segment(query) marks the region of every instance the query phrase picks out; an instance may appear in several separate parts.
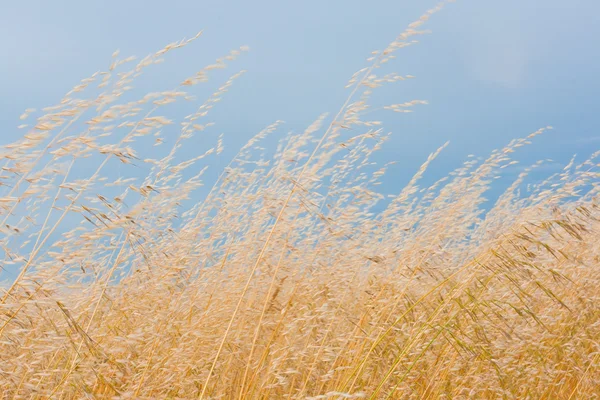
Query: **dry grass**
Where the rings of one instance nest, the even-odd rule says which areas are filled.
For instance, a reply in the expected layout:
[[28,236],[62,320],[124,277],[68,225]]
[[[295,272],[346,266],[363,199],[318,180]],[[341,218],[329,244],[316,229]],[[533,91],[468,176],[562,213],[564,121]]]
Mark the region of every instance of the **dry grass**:
[[[304,132],[282,139],[273,157],[258,156],[280,126],[278,122],[264,129],[239,152],[201,204],[190,204],[208,162],[223,150],[220,137],[213,148],[188,161],[177,156],[192,135],[210,135],[210,112],[240,74],[234,75],[182,122],[179,130],[165,115],[172,105],[192,100],[187,92],[233,61],[245,48],[232,52],[173,89],[130,100],[130,83],[169,52],[199,38],[173,44],[135,64],[133,59],[119,60],[116,53],[110,69],[83,81],[56,106],[44,110],[20,141],[4,148],[1,199],[3,268],[17,273],[0,293],[0,389],[6,399],[136,398],[273,399],[386,399],[490,398],[523,399],[591,399],[600,396],[600,258],[597,155],[525,190],[527,169],[486,214],[480,210],[484,194],[503,167],[512,164],[511,153],[542,131],[515,141],[481,161],[472,160],[432,186],[419,188],[420,178],[439,151],[432,155],[402,192],[388,200],[374,190],[386,167],[377,170],[370,159],[388,138],[379,121],[368,120],[369,100],[380,85],[409,78],[393,74],[377,74],[399,49],[413,43],[422,26],[439,7],[426,13],[350,79],[348,100],[334,118],[321,117]],[[387,106],[390,111],[408,111],[421,101]],[[118,164],[121,176],[113,176]]]

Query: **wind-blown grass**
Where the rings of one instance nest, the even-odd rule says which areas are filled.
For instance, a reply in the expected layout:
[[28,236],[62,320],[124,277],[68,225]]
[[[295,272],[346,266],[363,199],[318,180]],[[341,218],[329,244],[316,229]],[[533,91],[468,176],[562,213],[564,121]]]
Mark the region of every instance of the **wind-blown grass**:
[[[171,105],[194,101],[189,91],[249,49],[236,49],[184,81],[177,88],[134,98],[131,83],[149,67],[200,36],[170,45],[138,62],[114,55],[112,67],[81,82],[57,106],[46,108],[18,142],[4,147],[0,207],[4,276],[11,276],[1,293],[0,324],[0,387],[5,398],[208,398],[245,399],[265,398],[330,399],[348,398],[397,399],[479,398],[592,399],[600,395],[600,290],[600,205],[598,199],[598,153],[580,163],[572,162],[560,173],[533,185],[526,178],[542,161],[526,169],[489,210],[483,210],[484,194],[504,168],[514,163],[510,155],[544,130],[512,142],[483,160],[472,159],[433,185],[420,187],[421,177],[444,146],[432,154],[400,193],[389,199],[375,190],[387,167],[373,165],[372,156],[389,138],[381,121],[368,120],[369,100],[379,86],[412,77],[380,72],[399,49],[413,44],[422,26],[441,6],[427,12],[350,79],[348,100],[334,117],[321,116],[303,132],[286,136],[270,158],[259,156],[283,124],[279,121],[267,127],[240,150],[200,204],[192,201],[208,164],[224,148],[220,136],[213,147],[186,161],[177,156],[189,138],[211,131],[210,113],[241,73],[236,73],[181,122],[180,129],[165,115]],[[407,112],[424,101],[414,100],[384,107],[390,112]]]

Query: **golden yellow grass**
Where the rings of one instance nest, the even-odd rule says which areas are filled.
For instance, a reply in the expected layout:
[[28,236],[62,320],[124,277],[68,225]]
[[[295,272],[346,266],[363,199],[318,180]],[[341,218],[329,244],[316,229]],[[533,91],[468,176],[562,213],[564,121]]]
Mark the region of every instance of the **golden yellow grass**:
[[[481,161],[472,159],[433,185],[419,188],[420,178],[441,149],[435,152],[400,193],[388,199],[375,190],[387,166],[373,166],[372,157],[388,138],[381,121],[368,120],[369,100],[379,86],[412,77],[378,73],[400,48],[413,44],[425,21],[442,6],[427,12],[382,51],[376,52],[348,83],[349,97],[334,117],[322,116],[303,132],[286,136],[271,158],[260,157],[263,143],[272,143],[281,121],[268,126],[240,150],[202,202],[188,206],[210,160],[224,149],[220,136],[213,147],[185,161],[177,157],[189,138],[211,131],[210,113],[241,73],[236,73],[182,121],[179,128],[165,115],[170,103],[194,101],[188,90],[209,80],[214,70],[225,68],[248,48],[234,50],[174,88],[125,102],[134,79],[171,52],[201,37],[174,43],[140,61],[115,55],[109,69],[83,81],[56,106],[45,109],[33,124],[27,125],[30,109],[23,116],[24,138],[3,148],[1,212],[3,267],[17,272],[0,292],[0,389],[4,399],[130,398],[135,399],[359,399],[591,399],[600,397],[600,205],[598,201],[598,153],[523,191],[528,173],[543,163],[528,167],[487,213],[480,212],[484,193],[504,167],[512,164],[511,153],[544,130],[514,141]],[[388,111],[406,112],[424,101],[416,100],[383,107]],[[166,152],[154,158],[139,149],[166,148]],[[379,201],[386,205],[381,212],[373,206]]]

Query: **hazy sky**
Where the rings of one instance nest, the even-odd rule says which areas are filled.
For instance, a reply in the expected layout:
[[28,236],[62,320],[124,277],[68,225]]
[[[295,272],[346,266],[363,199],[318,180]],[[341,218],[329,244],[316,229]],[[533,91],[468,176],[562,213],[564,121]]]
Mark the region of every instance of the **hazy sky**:
[[[0,145],[18,138],[19,115],[28,107],[39,108],[55,104],[79,80],[109,66],[111,53],[119,48],[122,55],[144,56],[167,44],[204,30],[204,36],[190,47],[170,57],[165,65],[140,83],[141,89],[154,90],[170,89],[182,79],[232,49],[246,44],[252,50],[236,61],[230,72],[245,68],[248,72],[234,86],[212,117],[226,137],[227,158],[260,129],[278,119],[286,121],[288,130],[301,130],[323,112],[337,112],[347,93],[343,87],[352,73],[364,66],[370,51],[380,49],[436,2],[421,0],[360,1],[352,0],[256,1],[141,0],[63,1],[3,0],[0,7]],[[385,182],[404,184],[427,155],[449,139],[451,144],[433,168],[443,172],[460,164],[469,153],[485,156],[493,149],[547,125],[556,127],[523,153],[523,159],[530,161],[550,157],[565,163],[573,153],[588,154],[600,146],[599,93],[600,85],[600,2],[596,0],[514,0],[492,1],[458,0],[439,12],[426,26],[433,33],[419,38],[420,44],[399,52],[393,66],[398,73],[415,75],[417,79],[396,84],[383,91],[379,99],[393,104],[417,98],[430,101],[412,114],[390,116],[385,128],[394,132],[394,138],[381,154],[382,159],[400,161]]]

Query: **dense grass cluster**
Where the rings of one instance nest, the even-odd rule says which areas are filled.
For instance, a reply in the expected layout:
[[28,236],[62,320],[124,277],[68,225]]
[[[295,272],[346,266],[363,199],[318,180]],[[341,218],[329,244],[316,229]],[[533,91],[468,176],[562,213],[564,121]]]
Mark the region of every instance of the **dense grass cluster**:
[[[600,213],[597,154],[533,185],[526,177],[543,162],[527,167],[492,207],[483,212],[484,194],[504,167],[514,164],[510,154],[543,130],[511,143],[482,160],[474,158],[433,185],[419,186],[426,169],[442,148],[433,154],[400,193],[389,198],[375,191],[387,167],[373,165],[372,158],[388,137],[380,121],[369,120],[369,100],[379,86],[411,77],[378,73],[400,48],[413,44],[423,25],[439,7],[424,14],[385,49],[372,55],[367,67],[357,72],[348,83],[349,97],[336,116],[322,116],[302,133],[288,135],[271,154],[262,148],[274,142],[280,123],[271,124],[241,149],[201,203],[189,201],[202,182],[206,164],[223,149],[220,136],[212,148],[184,161],[179,155],[189,139],[211,131],[210,112],[241,73],[232,76],[178,125],[165,115],[174,107],[194,101],[189,91],[232,62],[247,48],[236,49],[172,89],[136,98],[130,84],[150,66],[201,36],[175,43],[138,62],[115,55],[110,69],[83,81],[56,106],[44,109],[19,141],[4,148],[0,191],[1,247],[4,286],[0,291],[0,388],[4,399],[144,398],[263,399],[437,399],[446,398],[591,399],[600,396]],[[385,106],[389,112],[407,112],[421,100]]]

